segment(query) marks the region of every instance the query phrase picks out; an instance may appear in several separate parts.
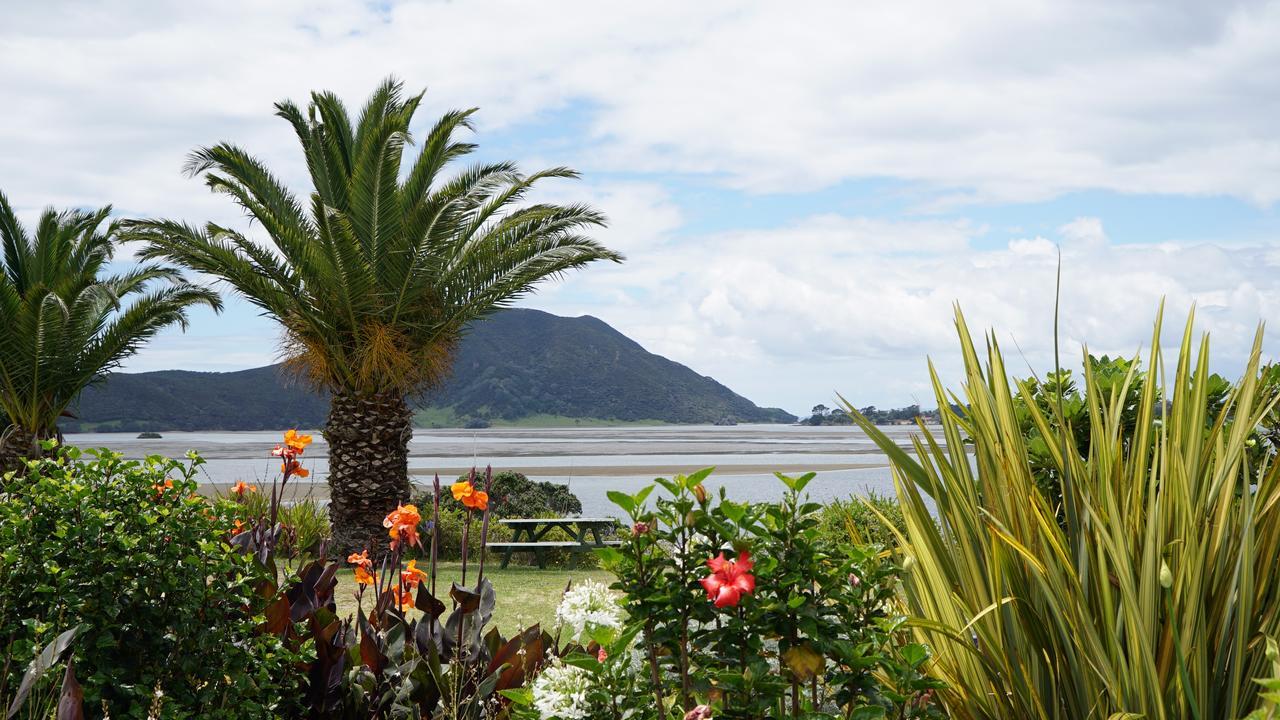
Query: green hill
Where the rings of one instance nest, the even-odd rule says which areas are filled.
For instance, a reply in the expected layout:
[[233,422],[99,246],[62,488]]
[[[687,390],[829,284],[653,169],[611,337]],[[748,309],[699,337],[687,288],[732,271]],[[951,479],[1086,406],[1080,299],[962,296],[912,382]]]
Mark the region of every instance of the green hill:
[[[646,350],[605,323],[590,316],[567,318],[529,309],[509,309],[474,326],[459,347],[452,376],[444,386],[422,397],[418,420],[420,425],[547,424],[582,422],[663,422],[676,423],[751,422],[795,422],[795,417],[779,409],[759,407],[710,378]],[[104,384],[88,389],[77,407],[78,420],[64,423],[65,431],[104,430],[249,430],[321,426],[327,411],[327,398],[282,373],[278,365],[226,373],[171,371],[112,375]]]

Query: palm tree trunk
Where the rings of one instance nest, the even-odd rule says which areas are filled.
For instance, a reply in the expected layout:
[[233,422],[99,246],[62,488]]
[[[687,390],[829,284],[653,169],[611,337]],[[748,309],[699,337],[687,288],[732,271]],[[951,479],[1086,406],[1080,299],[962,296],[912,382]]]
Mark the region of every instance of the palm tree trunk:
[[341,556],[367,548],[380,556],[386,548],[387,533],[382,524],[384,517],[400,503],[408,501],[410,489],[407,472],[408,442],[412,434],[412,414],[403,395],[363,395],[352,393],[334,392],[328,419],[323,434],[329,446],[330,517],[333,537],[332,549]]
[[0,476],[12,471],[16,471],[22,469],[26,460],[38,457],[41,453],[37,435],[18,425],[11,425],[0,432]]

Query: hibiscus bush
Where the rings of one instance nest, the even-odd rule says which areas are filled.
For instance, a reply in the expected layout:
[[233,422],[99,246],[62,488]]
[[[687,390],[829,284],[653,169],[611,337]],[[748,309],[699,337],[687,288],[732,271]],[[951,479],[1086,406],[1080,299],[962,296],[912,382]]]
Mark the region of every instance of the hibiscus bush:
[[[926,674],[930,648],[903,640],[896,596],[898,567],[876,547],[834,542],[821,531],[821,506],[808,501],[803,491],[814,474],[799,477],[777,476],[786,487],[782,502],[745,505],[708,492],[703,484],[709,469],[692,475],[663,479],[633,495],[615,492],[609,496],[630,517],[631,527],[622,548],[601,551],[606,563],[615,573],[625,618],[603,636],[593,638],[603,652],[599,656],[567,657],[564,662],[586,672],[561,670],[541,693],[536,681],[526,700],[542,720],[581,717],[647,718],[917,718],[941,716],[930,698],[941,683]],[[581,698],[580,710],[569,711],[567,697]]]
[[11,658],[0,685],[15,688],[39,649],[73,627],[79,631],[65,649],[89,715],[117,718],[176,717],[274,718],[287,713],[295,656],[272,637],[255,632],[265,603],[253,592],[263,570],[230,544],[231,509],[224,501],[212,505],[195,493],[194,473],[201,460],[193,454],[184,462],[157,457],[129,461],[115,453],[67,448],[0,483],[0,634]]

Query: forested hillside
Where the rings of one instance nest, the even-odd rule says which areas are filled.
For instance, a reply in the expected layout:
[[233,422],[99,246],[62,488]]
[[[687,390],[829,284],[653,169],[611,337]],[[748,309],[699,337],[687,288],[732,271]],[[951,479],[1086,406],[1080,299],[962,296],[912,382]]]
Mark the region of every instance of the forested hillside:
[[[460,345],[453,374],[444,386],[418,400],[422,424],[456,425],[513,422],[539,417],[608,421],[694,423],[735,422],[792,422],[796,418],[782,410],[760,407],[710,378],[646,350],[605,323],[590,316],[567,318],[529,309],[510,309],[476,325]],[[63,423],[66,430],[235,430],[274,429],[288,426],[317,427],[324,422],[328,398],[284,374],[277,365],[229,373],[170,371],[113,375],[103,384],[87,390],[77,408],[78,419]]]

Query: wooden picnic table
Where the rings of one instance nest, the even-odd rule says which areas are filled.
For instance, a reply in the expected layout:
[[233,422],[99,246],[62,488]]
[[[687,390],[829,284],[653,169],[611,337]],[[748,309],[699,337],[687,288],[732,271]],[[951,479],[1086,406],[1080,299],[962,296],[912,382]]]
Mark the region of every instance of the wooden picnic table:
[[[513,553],[517,551],[532,551],[536,557],[539,568],[545,568],[545,551],[549,549],[563,549],[572,552],[592,551],[597,548],[620,545],[622,541],[607,539],[605,534],[618,526],[617,518],[564,517],[552,518],[505,519],[498,521],[513,528],[513,535],[510,541],[488,542],[487,547],[494,550],[500,550],[504,553],[500,568],[507,568]],[[568,541],[545,541],[545,536],[556,528],[563,528],[572,539]]]

